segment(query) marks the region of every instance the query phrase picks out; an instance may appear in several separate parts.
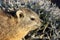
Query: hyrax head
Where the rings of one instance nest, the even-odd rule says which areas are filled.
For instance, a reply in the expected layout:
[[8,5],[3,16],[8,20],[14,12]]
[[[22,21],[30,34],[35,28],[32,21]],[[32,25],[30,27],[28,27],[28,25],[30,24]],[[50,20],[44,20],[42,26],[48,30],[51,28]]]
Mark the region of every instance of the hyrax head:
[[21,23],[22,27],[27,28],[33,30],[41,26],[41,21],[39,17],[36,13],[31,10],[27,8],[22,8],[16,12],[17,18],[18,18],[18,22]]

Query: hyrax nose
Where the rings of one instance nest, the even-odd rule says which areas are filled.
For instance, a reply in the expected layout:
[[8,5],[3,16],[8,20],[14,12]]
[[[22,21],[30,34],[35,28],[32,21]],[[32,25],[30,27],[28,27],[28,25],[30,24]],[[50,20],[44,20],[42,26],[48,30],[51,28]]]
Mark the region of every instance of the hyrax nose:
[[37,26],[42,26],[42,22],[44,22],[42,20],[38,20],[37,22]]

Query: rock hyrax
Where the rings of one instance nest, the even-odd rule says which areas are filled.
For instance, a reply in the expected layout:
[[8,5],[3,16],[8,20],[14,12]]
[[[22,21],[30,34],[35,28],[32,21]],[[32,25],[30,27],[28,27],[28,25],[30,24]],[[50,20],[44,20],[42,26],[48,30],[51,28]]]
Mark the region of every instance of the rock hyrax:
[[[23,39],[25,35],[26,37],[26,34],[30,31],[35,29],[41,26],[41,22],[37,14],[31,10],[27,8],[19,8],[21,9],[17,10],[15,14],[17,15],[13,16],[8,13],[6,13],[1,10],[0,11],[0,40],[22,40],[22,37]],[[15,16],[16,16],[16,17],[15,18]]]

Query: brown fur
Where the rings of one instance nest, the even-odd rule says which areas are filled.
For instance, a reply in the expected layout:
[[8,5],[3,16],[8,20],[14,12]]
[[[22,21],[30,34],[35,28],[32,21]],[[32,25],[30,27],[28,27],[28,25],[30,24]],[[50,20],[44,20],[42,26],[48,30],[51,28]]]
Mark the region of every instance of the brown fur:
[[[4,11],[0,10],[0,40],[22,40],[22,37],[23,39],[25,35],[26,36],[28,32],[37,28],[40,26],[41,26],[41,22],[37,14],[31,10],[27,8],[22,8],[16,12],[16,14],[17,18],[13,17],[15,16],[8,15],[10,14],[3,12]],[[20,15],[20,14],[22,14],[21,18]]]

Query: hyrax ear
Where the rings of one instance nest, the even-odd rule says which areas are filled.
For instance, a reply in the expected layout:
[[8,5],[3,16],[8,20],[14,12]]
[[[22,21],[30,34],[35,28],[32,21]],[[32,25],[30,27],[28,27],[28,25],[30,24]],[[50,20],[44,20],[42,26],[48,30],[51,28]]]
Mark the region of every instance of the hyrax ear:
[[19,18],[23,18],[24,16],[23,11],[19,10],[16,12],[17,17]]

